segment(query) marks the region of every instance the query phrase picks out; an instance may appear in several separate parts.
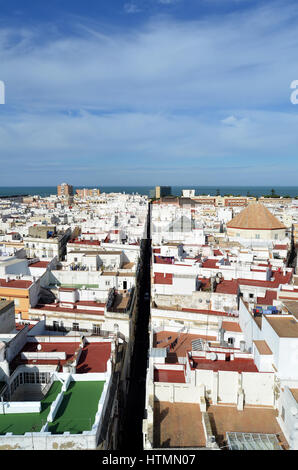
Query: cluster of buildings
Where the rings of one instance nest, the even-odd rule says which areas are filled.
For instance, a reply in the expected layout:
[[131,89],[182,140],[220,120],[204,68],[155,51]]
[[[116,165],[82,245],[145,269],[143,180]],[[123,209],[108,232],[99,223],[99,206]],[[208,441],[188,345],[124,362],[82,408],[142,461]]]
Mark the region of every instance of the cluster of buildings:
[[296,200],[267,198],[257,201],[251,198],[231,198],[206,197],[204,201],[191,190],[185,190],[181,198],[165,197],[153,202],[151,222],[152,242],[150,339],[146,385],[146,407],[143,423],[144,449],[170,448],[213,449],[298,449],[298,278],[295,274],[296,268],[294,228],[298,220],[298,204]]
[[141,242],[146,231],[148,204],[147,197],[137,195],[111,194],[89,191],[74,195],[72,186],[64,184],[58,187],[57,194],[46,198],[35,196],[18,199],[2,199],[0,203],[0,449],[117,449],[120,422],[119,409],[125,407],[135,331],[135,316],[140,268]]
[[269,198],[195,196],[195,190],[184,190],[181,198],[170,196],[170,188],[157,187],[150,211],[148,198],[137,194],[105,193],[87,189],[74,193],[73,187],[64,183],[57,190],[57,195],[0,199],[0,449],[118,449],[121,412],[126,406],[136,328],[139,290],[142,266],[142,240],[146,238],[149,212],[152,251],[148,361],[145,388],[146,393],[143,426],[143,447],[147,450],[164,448],[195,449],[298,449],[298,277],[296,273],[296,227],[298,223],[298,203],[295,199]]

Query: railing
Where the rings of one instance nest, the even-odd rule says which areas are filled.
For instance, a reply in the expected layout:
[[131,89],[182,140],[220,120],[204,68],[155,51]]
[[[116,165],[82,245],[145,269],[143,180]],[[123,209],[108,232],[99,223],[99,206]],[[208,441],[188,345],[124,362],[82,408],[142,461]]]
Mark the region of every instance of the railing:
[[53,373],[50,377],[50,378],[47,384],[42,388],[42,392],[45,397],[51,387],[54,381],[54,375]]

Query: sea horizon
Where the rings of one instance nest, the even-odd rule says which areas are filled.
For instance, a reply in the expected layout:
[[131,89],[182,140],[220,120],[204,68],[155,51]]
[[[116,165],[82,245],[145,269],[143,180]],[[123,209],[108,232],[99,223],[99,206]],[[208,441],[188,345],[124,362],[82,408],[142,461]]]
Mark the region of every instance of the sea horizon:
[[[197,196],[202,194],[212,196],[218,193],[223,196],[232,194],[233,195],[247,196],[247,195],[259,197],[266,195],[270,195],[273,189],[276,195],[294,197],[298,196],[298,186],[284,186],[272,185],[268,186],[230,185],[216,185],[212,186],[188,185],[171,185],[172,196],[181,196],[183,189],[194,189]],[[0,186],[0,196],[25,195],[46,197],[52,195],[57,194],[57,186]],[[77,186],[73,185],[74,190],[86,188],[91,189],[96,188],[100,189],[101,193],[110,193],[114,192],[131,194],[136,193],[149,196],[150,190],[154,188],[154,186],[146,185],[137,185],[127,186],[121,185],[93,186],[89,185],[81,186]]]

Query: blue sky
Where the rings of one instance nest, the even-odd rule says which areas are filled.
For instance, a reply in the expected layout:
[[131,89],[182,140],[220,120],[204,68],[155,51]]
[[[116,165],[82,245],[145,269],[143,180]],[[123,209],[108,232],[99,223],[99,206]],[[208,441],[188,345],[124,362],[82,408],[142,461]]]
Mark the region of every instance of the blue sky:
[[298,106],[290,102],[290,83],[298,77],[298,6],[296,1],[212,0],[92,0],[80,1],[0,0],[0,78],[6,85],[6,105],[0,105],[0,185],[55,185],[64,180],[75,185],[151,185],[158,184],[181,185],[297,185],[298,161]]

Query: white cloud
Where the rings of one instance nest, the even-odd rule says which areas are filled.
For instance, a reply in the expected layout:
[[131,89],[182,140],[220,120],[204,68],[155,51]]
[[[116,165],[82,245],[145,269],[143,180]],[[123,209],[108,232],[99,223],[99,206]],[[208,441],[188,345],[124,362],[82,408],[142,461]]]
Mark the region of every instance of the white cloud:
[[160,4],[169,5],[177,2],[178,1],[180,0],[158,0],[158,1]]
[[202,107],[215,108],[277,105],[289,103],[289,83],[298,76],[298,70],[296,56],[298,48],[298,37],[295,24],[289,20],[298,12],[294,9],[261,8],[255,11],[236,14],[209,21],[177,22],[170,20],[152,20],[144,27],[126,32],[107,33],[101,26],[78,24],[79,35],[66,37],[55,35],[52,31],[2,30],[0,34],[1,78],[7,84],[7,102],[16,105],[30,106],[37,103],[43,106],[72,107],[93,107],[102,109],[131,108],[144,110],[165,109],[184,109],[195,110]]
[[[79,178],[89,167],[95,175],[100,175],[103,167],[111,183],[125,162],[127,170],[139,169],[138,184],[147,184],[142,178],[163,168],[178,179],[183,172],[191,174],[190,167],[223,164],[223,160],[260,164],[260,155],[263,163],[271,166],[282,156],[281,166],[291,169],[290,158],[297,170],[295,159],[297,146],[298,108],[290,103],[290,82],[298,77],[297,55],[298,37],[295,21],[297,8],[282,8],[274,5],[210,20],[187,22],[152,18],[147,25],[125,32],[112,30],[81,21],[77,24],[76,35],[61,36],[54,30],[0,29],[0,77],[6,84],[6,105],[1,107],[0,130],[2,177],[14,184],[17,166],[30,178],[38,168],[47,168],[44,179],[51,175],[70,172]],[[135,177],[129,177],[129,170],[126,180],[134,185]],[[276,111],[283,106],[288,112]]]
[[136,4],[132,3],[125,3],[124,6],[124,11],[129,14],[133,14],[136,13],[141,12],[141,10]]

